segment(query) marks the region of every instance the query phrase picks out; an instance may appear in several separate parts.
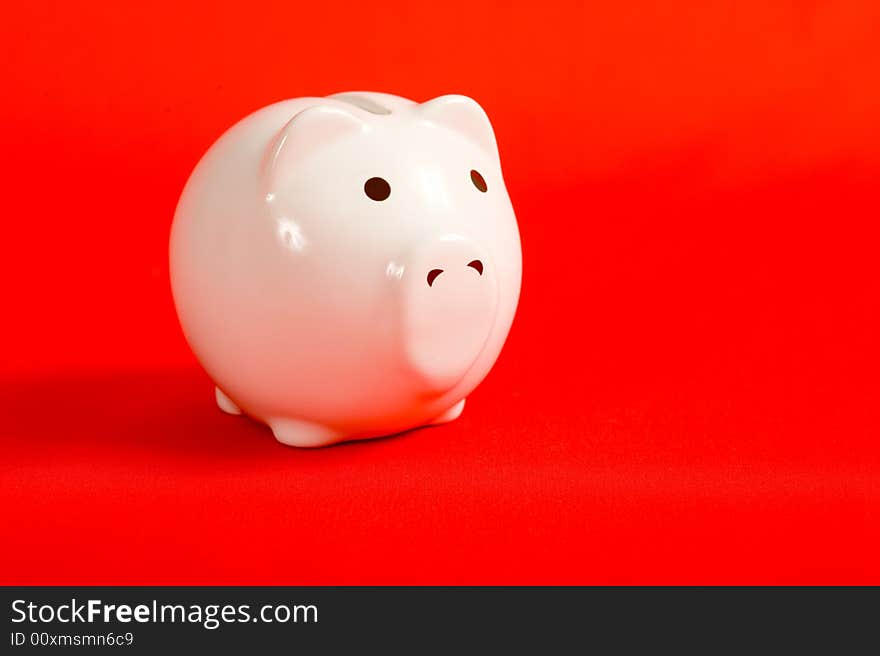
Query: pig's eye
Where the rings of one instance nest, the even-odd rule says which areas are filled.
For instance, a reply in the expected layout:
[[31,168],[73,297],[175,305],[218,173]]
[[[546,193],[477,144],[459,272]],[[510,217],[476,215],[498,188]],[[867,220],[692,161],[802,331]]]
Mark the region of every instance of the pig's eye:
[[390,184],[384,179],[380,177],[372,177],[365,182],[364,187],[364,191],[369,198],[375,201],[385,201],[390,195],[391,191]]
[[487,185],[485,180],[479,172],[475,170],[470,170],[470,177],[475,187],[481,192],[485,193],[487,190]]

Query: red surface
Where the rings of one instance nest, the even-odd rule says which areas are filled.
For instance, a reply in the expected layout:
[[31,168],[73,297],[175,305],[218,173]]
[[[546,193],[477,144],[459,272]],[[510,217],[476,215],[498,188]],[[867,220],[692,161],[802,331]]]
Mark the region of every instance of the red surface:
[[[2,423],[0,427],[0,580],[4,583],[880,583],[880,313],[878,261],[878,175],[880,171],[880,6],[875,2],[541,3],[442,2],[324,3],[25,3],[5,8],[0,37],[3,222]],[[169,292],[166,245],[173,208],[192,165],[222,130],[248,112],[277,99],[360,88],[390,91],[422,100],[451,91],[475,96],[493,118],[523,239],[524,283],[519,314],[502,357],[457,423],[389,439],[313,451],[279,447],[266,429],[215,410],[211,384],[194,361],[177,327]]]

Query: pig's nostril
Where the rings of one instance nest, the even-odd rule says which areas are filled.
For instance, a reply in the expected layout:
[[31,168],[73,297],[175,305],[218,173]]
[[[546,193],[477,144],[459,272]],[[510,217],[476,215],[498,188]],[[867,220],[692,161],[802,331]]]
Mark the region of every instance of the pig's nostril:
[[442,269],[432,269],[427,275],[427,282],[429,286],[433,286],[432,285],[434,281],[443,271]]
[[478,259],[468,262],[468,266],[474,269],[481,275],[483,274],[483,263]]

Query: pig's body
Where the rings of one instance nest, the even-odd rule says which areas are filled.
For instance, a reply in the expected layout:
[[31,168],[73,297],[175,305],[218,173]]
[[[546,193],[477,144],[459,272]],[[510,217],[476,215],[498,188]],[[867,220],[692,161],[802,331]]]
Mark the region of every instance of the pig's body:
[[171,234],[171,274],[175,302],[184,332],[194,352],[216,384],[218,404],[227,412],[242,412],[268,424],[281,442],[299,446],[318,446],[349,439],[375,437],[457,417],[469,392],[484,378],[498,356],[513,319],[520,287],[521,257],[516,221],[503,182],[490,125],[476,103],[460,96],[443,97],[422,105],[384,94],[345,94],[339,98],[302,98],[277,103],[248,116],[225,133],[200,160],[181,197]]

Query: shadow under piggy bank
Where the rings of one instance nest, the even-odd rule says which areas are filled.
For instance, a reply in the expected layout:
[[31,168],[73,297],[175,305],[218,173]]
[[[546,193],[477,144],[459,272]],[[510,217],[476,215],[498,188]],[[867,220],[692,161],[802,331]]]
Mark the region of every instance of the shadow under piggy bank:
[[212,384],[200,370],[145,371],[57,376],[0,382],[0,393],[6,409],[0,441],[6,455],[12,462],[57,461],[66,458],[90,458],[97,462],[120,459],[144,458],[145,454],[212,462],[276,459],[334,459],[331,453],[361,448],[387,441],[383,439],[349,443],[324,449],[300,450],[279,445],[266,426],[245,418],[229,417],[218,410],[213,401]]

